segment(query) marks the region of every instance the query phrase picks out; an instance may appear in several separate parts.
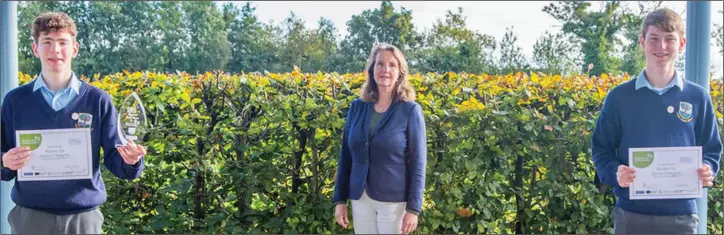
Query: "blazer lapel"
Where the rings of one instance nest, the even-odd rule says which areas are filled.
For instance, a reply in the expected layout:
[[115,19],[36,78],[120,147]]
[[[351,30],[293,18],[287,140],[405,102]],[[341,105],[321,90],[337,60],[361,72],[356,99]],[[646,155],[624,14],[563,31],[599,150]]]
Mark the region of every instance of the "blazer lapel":
[[[393,114],[396,109],[397,102],[393,102],[388,108],[388,109],[383,117],[380,121],[375,127],[372,133],[369,138],[369,139],[373,139],[372,138],[390,118]],[[369,106],[370,108],[370,112],[374,111],[373,108],[373,104]],[[369,118],[368,121],[366,122],[369,122]],[[365,128],[368,129],[370,128]]]
[[364,138],[369,140],[369,136],[370,130],[369,131],[370,119],[370,113],[372,108],[373,103],[369,102],[363,102],[364,106],[365,105],[361,112],[362,118],[361,117],[362,122],[360,125],[362,129],[361,131],[362,135]]

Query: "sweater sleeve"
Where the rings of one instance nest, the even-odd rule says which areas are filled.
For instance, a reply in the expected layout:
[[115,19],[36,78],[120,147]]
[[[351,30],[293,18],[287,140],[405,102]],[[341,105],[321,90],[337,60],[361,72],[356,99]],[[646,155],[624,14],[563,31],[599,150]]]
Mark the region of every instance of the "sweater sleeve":
[[710,96],[706,93],[704,102],[699,109],[701,114],[696,119],[695,127],[696,145],[702,147],[703,163],[709,165],[715,177],[718,173],[720,169],[720,163],[722,151],[722,144],[719,130],[718,129],[715,111]]
[[617,154],[621,137],[621,127],[618,102],[613,89],[605,99],[597,121],[592,134],[592,154],[594,165],[602,182],[613,187],[617,187],[618,185],[616,174],[619,165],[628,165],[619,161]]
[[[10,101],[9,95],[7,95],[4,100],[2,104],[0,125],[1,133],[1,150],[2,154],[6,153],[11,149],[15,147],[15,140],[12,115],[12,105]],[[1,172],[1,177],[2,181],[8,181],[12,180],[16,177],[17,171],[8,168],[2,167]]]

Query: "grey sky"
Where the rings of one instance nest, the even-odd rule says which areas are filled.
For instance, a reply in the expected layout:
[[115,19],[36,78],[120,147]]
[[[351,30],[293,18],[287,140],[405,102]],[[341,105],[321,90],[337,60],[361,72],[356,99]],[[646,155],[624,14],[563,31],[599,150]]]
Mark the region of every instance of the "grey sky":
[[[517,2],[513,1],[461,1],[457,2],[447,1],[393,1],[393,6],[397,9],[403,7],[412,11],[413,23],[417,30],[429,29],[437,19],[443,19],[445,14],[449,10],[456,11],[457,7],[463,7],[463,15],[467,17],[468,28],[493,36],[499,41],[505,33],[506,27],[512,26],[518,38],[518,44],[527,58],[531,56],[535,42],[546,30],[553,32],[559,31],[560,23],[541,10],[551,2],[543,1]],[[278,23],[282,21],[293,12],[304,21],[307,27],[316,28],[318,20],[322,17],[330,19],[337,29],[339,34],[343,37],[347,34],[346,23],[353,15],[359,14],[365,10],[379,7],[381,1],[252,1],[252,6],[256,7],[256,15],[264,22],[272,21]],[[718,12],[723,9],[723,1],[712,2],[712,25],[717,24],[721,25],[723,20]],[[685,19],[686,1],[671,1],[661,4],[681,13]],[[712,62],[718,63],[716,74],[722,74],[722,56],[712,47]],[[636,7],[636,2],[623,2],[625,7]],[[601,2],[593,2],[592,7],[600,10]],[[247,2],[234,2],[240,6]]]

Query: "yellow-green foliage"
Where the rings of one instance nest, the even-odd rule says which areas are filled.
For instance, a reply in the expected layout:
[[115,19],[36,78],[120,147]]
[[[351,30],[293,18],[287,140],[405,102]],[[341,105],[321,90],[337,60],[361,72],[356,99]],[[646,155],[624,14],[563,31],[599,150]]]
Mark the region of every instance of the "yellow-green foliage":
[[[101,207],[106,216],[104,232],[112,233],[353,233],[335,224],[331,199],[344,119],[351,101],[357,97],[365,74],[302,74],[296,71],[283,74],[229,74],[207,73],[199,75],[128,72],[103,77],[95,76],[91,84],[109,92],[117,106],[126,95],[136,91],[145,103],[152,129],[145,143],[150,152],[142,178],[131,182],[118,180],[104,172],[109,201]],[[415,74],[410,78],[424,111],[427,126],[428,162],[425,200],[417,233],[612,233],[609,214],[614,201],[609,188],[598,184],[589,151],[591,134],[603,99],[612,87],[630,79],[626,77],[566,77],[537,74],[484,75],[447,73],[443,74]],[[717,180],[719,186],[709,191],[709,233],[722,234],[723,202],[721,185],[724,180],[721,173]],[[722,131],[722,80],[711,82],[711,95],[717,108],[717,117]],[[28,83],[32,76],[20,74],[21,83]]]

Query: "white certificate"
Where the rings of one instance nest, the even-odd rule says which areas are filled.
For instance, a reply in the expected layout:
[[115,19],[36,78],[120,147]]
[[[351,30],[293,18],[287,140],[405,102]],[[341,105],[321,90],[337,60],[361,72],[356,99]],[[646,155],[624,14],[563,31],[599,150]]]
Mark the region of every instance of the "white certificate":
[[636,170],[635,178],[629,189],[629,198],[632,200],[645,199],[675,199],[698,198],[703,197],[702,185],[698,175],[697,169],[702,166],[702,149],[700,145],[693,147],[668,147],[646,148],[629,148],[629,160],[630,166]]
[[28,130],[20,131],[16,131],[16,142],[18,146],[27,146],[31,148],[31,158],[25,166],[18,170],[17,177],[18,181],[36,181],[59,180],[86,179],[90,179],[92,175],[92,157],[90,128],[72,128],[70,129]]

